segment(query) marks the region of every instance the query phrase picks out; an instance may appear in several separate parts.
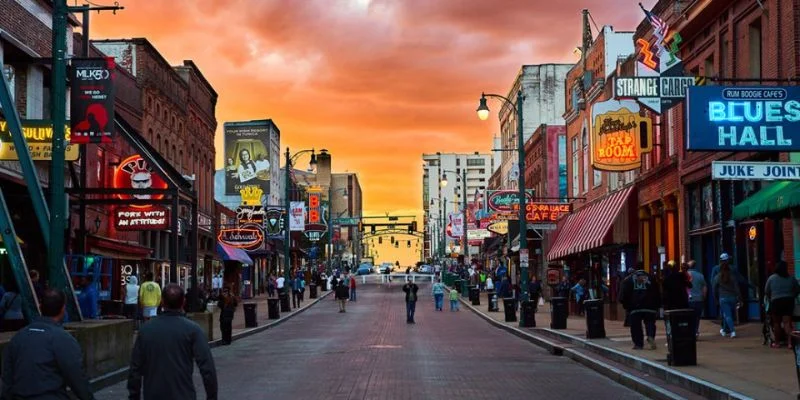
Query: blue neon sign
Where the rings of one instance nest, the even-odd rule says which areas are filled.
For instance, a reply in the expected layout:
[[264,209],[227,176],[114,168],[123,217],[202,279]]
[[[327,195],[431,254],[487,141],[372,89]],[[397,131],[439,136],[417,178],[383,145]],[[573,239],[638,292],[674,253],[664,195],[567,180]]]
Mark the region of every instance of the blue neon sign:
[[773,86],[737,87],[725,86],[695,86],[689,88],[686,105],[688,110],[687,129],[687,151],[779,151],[783,152],[800,150],[800,87],[792,86]]

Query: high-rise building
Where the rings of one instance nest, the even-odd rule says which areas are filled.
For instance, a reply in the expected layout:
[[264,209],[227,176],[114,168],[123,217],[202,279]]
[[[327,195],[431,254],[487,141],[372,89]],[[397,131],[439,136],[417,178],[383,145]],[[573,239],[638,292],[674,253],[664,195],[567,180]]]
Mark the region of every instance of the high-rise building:
[[[443,153],[423,154],[423,194],[422,198],[424,212],[425,236],[424,259],[432,258],[442,254],[441,250],[454,249],[455,240],[449,239],[444,239],[446,225],[442,220],[447,218],[447,213],[462,209],[464,202],[461,178],[466,170],[466,189],[467,201],[472,202],[476,193],[483,193],[494,170],[494,162],[491,154],[474,152],[476,153]],[[443,177],[448,181],[445,186],[440,185]]]

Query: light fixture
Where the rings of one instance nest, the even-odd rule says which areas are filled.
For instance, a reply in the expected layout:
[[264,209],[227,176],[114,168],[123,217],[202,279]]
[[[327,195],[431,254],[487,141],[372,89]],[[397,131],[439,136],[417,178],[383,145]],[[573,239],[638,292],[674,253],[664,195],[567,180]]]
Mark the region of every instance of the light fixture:
[[445,176],[443,174],[440,181],[440,185],[443,187],[446,187],[448,183],[448,182]]
[[343,192],[343,196],[342,196],[344,200],[348,200],[348,192],[346,188]]
[[490,111],[487,105],[487,102],[484,94],[482,94],[479,104],[479,106],[477,109],[477,113],[480,120],[484,120],[484,121],[488,119]]
[[312,148],[312,152],[309,164],[309,172],[316,173],[317,167],[318,164],[316,155],[313,149]]

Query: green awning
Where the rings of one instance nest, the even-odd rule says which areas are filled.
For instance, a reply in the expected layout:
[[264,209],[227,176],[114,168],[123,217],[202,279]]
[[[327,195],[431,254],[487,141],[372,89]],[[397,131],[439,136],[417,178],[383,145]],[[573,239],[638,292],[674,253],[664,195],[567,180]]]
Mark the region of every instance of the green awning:
[[749,218],[760,217],[777,214],[781,213],[796,207],[800,207],[800,182],[796,181],[779,181],[763,189],[746,199],[738,205],[734,207],[732,217],[735,220],[741,220]]

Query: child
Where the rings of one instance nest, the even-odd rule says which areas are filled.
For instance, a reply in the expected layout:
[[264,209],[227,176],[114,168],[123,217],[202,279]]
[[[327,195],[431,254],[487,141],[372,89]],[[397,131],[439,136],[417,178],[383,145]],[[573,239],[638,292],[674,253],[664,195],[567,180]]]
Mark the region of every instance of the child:
[[458,311],[458,300],[459,294],[455,289],[451,289],[450,294],[449,292],[450,305],[451,311]]

